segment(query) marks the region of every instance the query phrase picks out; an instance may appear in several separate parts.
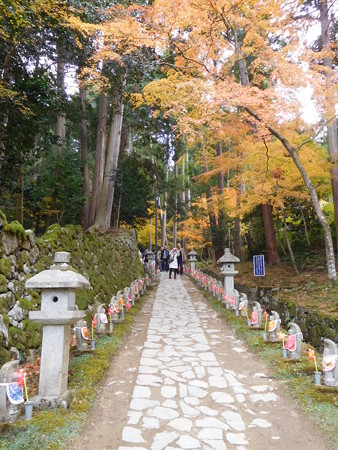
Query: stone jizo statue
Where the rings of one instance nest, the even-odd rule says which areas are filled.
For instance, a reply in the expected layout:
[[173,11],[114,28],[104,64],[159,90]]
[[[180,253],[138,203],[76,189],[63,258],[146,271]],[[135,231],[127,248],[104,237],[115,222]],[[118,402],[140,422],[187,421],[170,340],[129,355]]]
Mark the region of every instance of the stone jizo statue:
[[324,339],[323,365],[322,365],[324,377],[323,381],[324,385],[336,387],[338,386],[338,352],[337,345],[332,340],[328,339]]
[[105,334],[107,330],[106,326],[108,322],[108,320],[106,312],[106,306],[103,304],[102,304],[97,308],[96,319],[97,317],[96,332],[99,334]]
[[254,328],[260,328],[262,324],[262,319],[263,315],[261,306],[259,302],[255,301],[253,303],[253,310],[251,316],[251,327]]
[[279,314],[275,311],[271,311],[271,314],[269,315],[268,332],[268,341],[273,342],[277,342],[279,341],[278,337],[278,333],[280,333],[280,319]]
[[87,351],[88,349],[89,335],[87,324],[88,323],[84,320],[79,320],[76,324],[74,328],[74,333],[77,345],[77,349],[80,351]]
[[288,351],[288,357],[291,359],[299,360],[301,357],[301,347],[303,336],[299,326],[298,325],[294,323],[290,323],[289,326],[288,336],[287,340],[285,344],[285,347]]

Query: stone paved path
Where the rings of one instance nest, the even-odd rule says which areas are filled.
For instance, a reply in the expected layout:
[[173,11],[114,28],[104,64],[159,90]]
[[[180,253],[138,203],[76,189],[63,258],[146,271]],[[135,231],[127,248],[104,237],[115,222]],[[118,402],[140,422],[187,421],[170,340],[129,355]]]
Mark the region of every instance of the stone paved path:
[[[328,448],[313,431],[310,424],[292,408],[285,396],[282,388],[278,387],[275,381],[264,374],[266,370],[234,335],[227,325],[218,319],[216,314],[207,303],[202,293],[187,278],[170,281],[164,273],[156,292],[149,325],[143,346],[127,350],[140,356],[137,366],[121,369],[130,371],[129,396],[124,392],[126,380],[108,381],[100,395],[105,404],[104,411],[95,423],[95,414],[91,416],[92,425],[82,439],[81,448],[122,450],[203,449],[229,450],[262,449],[323,449]],[[114,440],[103,440],[102,428],[105,420],[117,435]],[[116,408],[121,421],[116,419]],[[109,390],[112,386],[116,387],[109,395]],[[105,401],[110,394],[110,401]]]

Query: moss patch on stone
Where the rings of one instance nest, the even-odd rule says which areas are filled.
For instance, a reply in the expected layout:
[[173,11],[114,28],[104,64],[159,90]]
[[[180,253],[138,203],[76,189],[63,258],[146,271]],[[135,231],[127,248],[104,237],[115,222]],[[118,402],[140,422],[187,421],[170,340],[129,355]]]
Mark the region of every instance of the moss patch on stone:
[[8,276],[10,272],[11,267],[11,263],[9,259],[7,258],[0,258],[0,274],[4,275],[5,277],[9,277]]
[[7,292],[7,279],[4,275],[0,274],[0,293],[4,293]]
[[6,224],[3,228],[3,232],[5,232],[9,234],[15,235],[21,239],[24,240],[26,240],[26,233],[24,227],[17,221],[13,221],[11,222]]

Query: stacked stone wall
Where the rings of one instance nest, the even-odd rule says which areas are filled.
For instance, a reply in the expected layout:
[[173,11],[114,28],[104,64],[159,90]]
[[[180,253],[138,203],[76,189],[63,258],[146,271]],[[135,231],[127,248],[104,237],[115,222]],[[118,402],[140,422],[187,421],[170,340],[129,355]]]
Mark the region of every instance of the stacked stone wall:
[[57,224],[52,225],[41,238],[37,238],[33,231],[24,229],[18,222],[7,223],[5,215],[0,211],[0,366],[11,358],[11,353],[23,359],[29,356],[32,350],[40,348],[41,342],[41,327],[28,319],[29,310],[40,310],[40,296],[38,292],[25,289],[26,280],[37,273],[51,267],[55,251],[67,251],[71,253],[71,266],[90,281],[92,289],[78,293],[77,298],[77,304],[80,310],[89,308],[96,303],[104,303],[109,302],[111,296],[119,290],[128,285],[136,278],[142,276],[143,268],[139,258],[135,230],[120,230],[113,233],[101,234],[92,232],[84,233],[81,226],[71,226],[61,227]]

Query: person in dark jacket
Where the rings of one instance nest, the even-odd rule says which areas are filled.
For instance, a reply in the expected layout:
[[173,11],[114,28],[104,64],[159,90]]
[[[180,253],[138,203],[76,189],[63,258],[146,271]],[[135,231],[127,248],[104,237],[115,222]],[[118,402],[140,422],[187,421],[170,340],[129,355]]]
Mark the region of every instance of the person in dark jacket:
[[164,271],[168,272],[169,268],[168,260],[169,258],[169,251],[166,245],[165,245],[163,249],[162,251],[161,249],[161,268],[164,273]]
[[178,257],[177,256],[178,265],[178,272],[181,276],[183,273],[183,254],[184,250],[181,248],[181,244],[179,242],[177,245]]

